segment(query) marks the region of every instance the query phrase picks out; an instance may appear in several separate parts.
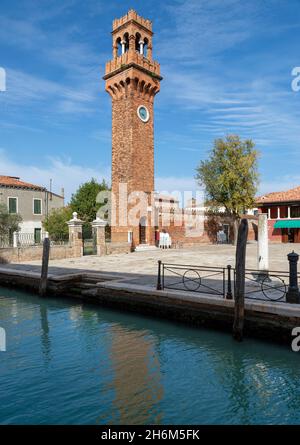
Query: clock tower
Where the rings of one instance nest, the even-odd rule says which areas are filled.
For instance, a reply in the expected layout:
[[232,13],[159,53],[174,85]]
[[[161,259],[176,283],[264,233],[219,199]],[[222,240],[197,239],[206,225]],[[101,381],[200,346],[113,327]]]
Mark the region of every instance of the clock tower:
[[[142,244],[154,244],[154,227],[151,227],[151,212],[154,212],[150,198],[154,190],[154,135],[153,131],[154,113],[153,105],[155,95],[159,92],[161,79],[159,63],[152,60],[152,22],[139,16],[134,10],[130,10],[126,15],[113,21],[112,37],[113,41],[113,58],[106,65],[104,80],[106,81],[105,88],[112,98],[112,190],[116,203],[115,222],[112,223],[112,241],[125,242],[131,238],[134,246]],[[127,196],[133,192],[145,192],[148,197],[146,215],[141,216],[137,225],[131,225],[123,214],[129,211],[123,185],[126,184],[126,190]],[[120,183],[123,188],[122,197],[120,190]]]

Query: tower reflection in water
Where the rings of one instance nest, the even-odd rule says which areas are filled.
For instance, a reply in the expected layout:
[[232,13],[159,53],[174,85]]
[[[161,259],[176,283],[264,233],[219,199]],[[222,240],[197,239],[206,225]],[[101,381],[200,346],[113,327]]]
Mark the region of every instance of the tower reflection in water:
[[116,424],[138,424],[161,423],[161,416],[159,404],[163,396],[163,386],[161,380],[162,379],[157,348],[157,339],[146,331],[130,331],[120,326],[113,326],[110,333],[111,337],[111,342],[109,354],[109,358],[112,370],[112,379],[111,383],[114,396],[112,403],[111,416],[109,423]]

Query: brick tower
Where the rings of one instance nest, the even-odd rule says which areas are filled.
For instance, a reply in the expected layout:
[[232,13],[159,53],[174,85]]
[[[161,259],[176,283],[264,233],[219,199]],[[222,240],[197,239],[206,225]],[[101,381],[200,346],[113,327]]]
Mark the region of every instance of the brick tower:
[[[150,195],[154,190],[154,162],[153,105],[155,95],[159,92],[161,79],[160,72],[160,65],[152,59],[152,22],[139,16],[134,10],[130,10],[126,15],[113,21],[113,59],[107,63],[105,72],[106,90],[112,98],[112,192],[123,208],[117,206],[116,219],[116,225],[112,227],[112,241],[124,242],[131,238],[134,246],[154,243],[154,229],[150,224],[152,208],[151,209]],[[123,214],[126,197],[119,195],[119,184],[127,184],[127,190],[128,194],[136,191],[148,193],[149,199],[146,216],[142,216],[138,226],[132,226],[124,221]]]

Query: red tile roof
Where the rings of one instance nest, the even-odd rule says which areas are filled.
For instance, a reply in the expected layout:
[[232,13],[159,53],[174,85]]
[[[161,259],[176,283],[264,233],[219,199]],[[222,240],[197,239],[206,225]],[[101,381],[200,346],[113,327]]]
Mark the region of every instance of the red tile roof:
[[256,204],[272,203],[283,202],[300,201],[300,186],[297,187],[286,191],[278,192],[274,192],[261,196],[256,199]]
[[0,187],[2,186],[16,188],[21,188],[39,190],[44,192],[45,188],[41,186],[21,181],[19,177],[5,176],[1,176],[0,174]]

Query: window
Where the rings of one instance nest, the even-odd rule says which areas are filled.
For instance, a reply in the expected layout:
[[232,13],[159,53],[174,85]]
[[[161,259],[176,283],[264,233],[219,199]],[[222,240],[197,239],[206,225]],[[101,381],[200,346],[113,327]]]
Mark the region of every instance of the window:
[[33,213],[36,215],[41,215],[42,213],[42,203],[41,199],[34,199],[33,202]]
[[37,244],[41,243],[41,229],[39,228],[35,228],[34,231],[34,242]]
[[17,212],[17,198],[9,197],[8,200],[8,205],[9,213],[12,214],[16,214]]
[[292,206],[291,209],[291,218],[299,218],[300,216],[300,207],[298,206]]
[[276,207],[271,207],[270,212],[270,218],[272,219],[276,219],[278,216],[278,208]]
[[288,206],[281,206],[280,211],[280,218],[288,218]]

